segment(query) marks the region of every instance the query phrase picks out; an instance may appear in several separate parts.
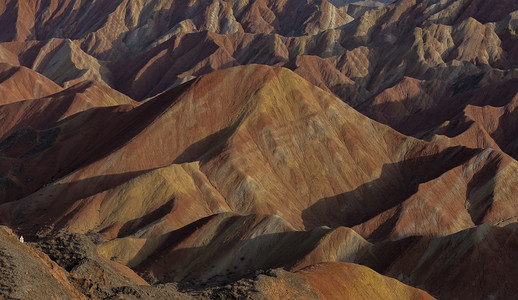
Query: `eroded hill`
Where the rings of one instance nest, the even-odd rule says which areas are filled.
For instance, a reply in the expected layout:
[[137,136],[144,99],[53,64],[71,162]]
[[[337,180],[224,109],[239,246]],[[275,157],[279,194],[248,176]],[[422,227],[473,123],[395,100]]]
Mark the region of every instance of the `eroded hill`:
[[[99,298],[178,298],[331,299],[335,298],[438,299],[510,299],[516,294],[518,275],[512,266],[516,262],[518,205],[515,197],[518,177],[516,126],[516,1],[487,2],[475,0],[449,1],[346,1],[136,1],[8,1],[0,5],[0,92],[0,206],[1,270],[0,295],[9,298],[37,299],[48,285],[54,287],[50,299]],[[28,243],[18,241],[21,234]]]

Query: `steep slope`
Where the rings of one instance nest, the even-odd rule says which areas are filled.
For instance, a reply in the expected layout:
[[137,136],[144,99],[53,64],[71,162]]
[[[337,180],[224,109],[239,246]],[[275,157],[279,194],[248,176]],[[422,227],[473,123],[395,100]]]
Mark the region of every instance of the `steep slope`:
[[[206,3],[174,1],[152,1],[146,4],[135,0],[112,2],[102,13],[103,1],[84,2],[52,1],[45,13],[41,3],[25,3],[20,6],[35,6],[26,9],[23,18],[3,13],[4,20],[15,20],[30,33],[4,39],[2,46],[18,56],[21,64],[38,71],[62,85],[69,86],[81,80],[101,81],[137,100],[148,98],[197,76],[231,66],[256,63],[284,66],[297,71],[308,80],[327,89],[354,106],[366,106],[381,92],[393,86],[406,76],[431,85],[439,82],[446,86],[456,86],[464,77],[483,73],[487,74],[487,83],[516,78],[515,66],[517,61],[513,51],[516,47],[514,3],[510,0],[499,3],[499,13],[489,13],[484,4],[477,0],[447,1],[400,1],[387,6],[368,7],[364,5],[308,1],[302,4],[298,1],[255,1],[251,3],[226,0],[210,1]],[[415,110],[428,108],[437,104],[425,99],[425,107],[416,106]],[[97,17],[90,20],[78,16],[93,13]],[[439,92],[449,96],[458,92],[443,90]],[[18,1],[14,0],[9,2],[14,8]]]
[[376,245],[362,262],[380,273],[396,278],[407,284],[421,287],[439,299],[456,299],[460,298],[483,299],[490,297],[497,299],[507,299],[515,297],[517,280],[516,270],[512,267],[517,256],[516,247],[517,240],[516,229],[496,227],[488,225],[483,225],[448,236],[433,238],[411,238],[395,242]]
[[[513,199],[518,166],[515,160],[500,151],[443,146],[410,138],[365,117],[330,94],[314,86],[287,69],[251,65],[225,69],[193,80],[134,107],[128,105],[93,109],[75,114],[39,132],[39,142],[33,145],[20,138],[4,140],[2,163],[4,174],[0,215],[2,222],[10,224],[30,239],[61,231],[95,234],[101,253],[144,274],[152,281],[206,281],[238,279],[255,271],[280,267],[295,271],[318,263],[336,261],[359,262],[367,249],[378,249],[362,238],[375,242],[419,235],[431,236],[452,234],[479,224],[502,224],[516,217],[518,208]],[[487,282],[484,291],[494,287],[494,283]],[[363,238],[344,226],[353,227]],[[46,172],[29,172],[36,167]],[[372,259],[362,262],[370,267]]]
[[89,239],[79,235],[65,235],[57,237],[48,238],[37,243],[22,243],[17,236],[8,228],[3,225],[0,229],[0,237],[2,244],[0,251],[0,297],[7,299],[39,299],[43,297],[47,299],[104,299],[108,298],[127,299],[161,299],[165,298],[184,299],[193,299],[190,295],[179,292],[175,287],[152,288],[141,278],[128,268],[98,256]]
[[[17,299],[34,299],[44,294],[50,299],[70,299],[74,298],[81,299],[86,299],[86,297],[77,291],[69,281],[67,277],[66,272],[44,254],[35,249],[31,246],[26,244],[22,244],[14,234],[7,227],[0,227],[0,238],[2,241],[2,246],[0,249],[0,267],[1,277],[0,288],[0,295],[2,298]],[[52,286],[52,290],[47,288]],[[30,272],[31,276],[27,276]]]
[[17,67],[4,63],[0,63],[0,105],[3,105],[27,99],[41,98],[61,91],[62,89],[52,81],[38,73],[24,67]]
[[[230,295],[238,298],[249,297],[253,299],[376,299],[434,299],[426,293],[404,285],[396,280],[384,277],[369,269],[358,265],[342,263],[330,263],[316,265],[295,273],[291,273],[277,269],[265,274],[260,274],[252,282],[239,281],[233,285],[231,290],[220,289],[218,295]],[[253,287],[253,293],[242,293],[248,285]]]
[[[248,32],[241,32],[222,34],[216,32],[198,33],[187,32],[173,37],[162,44],[132,59],[131,69],[124,73],[124,77],[114,80],[124,83],[116,87],[136,98],[148,97],[190,78],[233,65],[256,63],[285,66],[293,70],[300,70],[300,74],[313,83],[328,89],[345,101],[356,106],[369,104],[374,96],[396,84],[405,76],[421,81],[427,85],[443,84],[436,93],[443,93],[447,96],[466,91],[455,89],[466,76],[487,73],[485,82],[501,81],[516,77],[513,67],[516,63],[512,50],[515,44],[513,25],[514,15],[503,16],[492,23],[484,23],[483,10],[468,1],[447,2],[443,7],[434,1],[415,2],[411,1],[400,1],[392,5],[374,10],[362,10],[353,22],[303,36],[291,36],[278,32],[263,31],[258,35]],[[440,16],[451,14],[454,18],[467,6],[476,13],[476,18],[466,18],[459,16],[454,22]],[[426,109],[437,104],[423,99],[423,104],[413,104],[413,110]],[[138,85],[137,81],[153,83],[153,91],[146,85],[128,87],[127,84]],[[173,70],[164,67],[163,62],[174,65]],[[114,69],[120,69],[124,64],[115,64]],[[444,86],[453,86],[452,93]],[[342,9],[354,10],[347,6]]]
[[343,263],[331,263],[318,265],[293,273],[278,269],[258,274],[253,277],[225,284],[200,287],[181,287],[182,291],[173,285],[158,285],[152,288],[132,271],[114,263],[98,257],[87,238],[79,235],[66,235],[43,240],[36,244],[21,243],[9,228],[1,227],[0,234],[2,245],[0,252],[0,296],[7,298],[38,299],[43,295],[49,299],[104,299],[108,298],[127,299],[156,299],[160,298],[191,299],[207,298],[226,295],[230,297],[257,299],[326,299],[335,294],[355,298],[359,295],[377,296],[389,299],[434,299],[423,291],[407,286],[393,279],[387,278],[365,267]]
[[97,107],[124,105],[131,107],[137,106],[139,104],[126,96],[104,85],[91,82],[83,82],[72,87],[42,98],[20,101],[0,106],[0,116],[5,124],[0,130],[0,138],[6,138],[12,134],[10,138],[5,141],[2,148],[8,147],[12,140],[33,135],[34,130],[46,129],[54,126],[60,121],[79,112],[85,111],[90,108]]
[[[205,2],[165,1],[148,1],[128,0],[106,3],[102,1],[50,1],[46,6],[39,2],[20,3],[16,0],[11,0],[0,14],[0,21],[10,25],[16,34],[7,34],[0,38],[9,55],[16,54],[22,65],[36,70],[61,85],[68,87],[82,80],[101,81],[139,100],[152,96],[184,81],[171,81],[171,74],[164,74],[159,66],[153,66],[152,78],[167,77],[154,89],[147,85],[145,93],[136,93],[124,86],[132,83],[118,77],[123,76],[141,77],[145,70],[136,69],[129,63],[139,60],[134,57],[145,52],[150,65],[163,60],[164,48],[170,48],[171,41],[183,39],[184,35],[202,33],[211,33],[225,35],[244,35],[248,41],[253,40],[265,51],[263,57],[270,55],[269,45],[279,38],[317,35],[329,29],[340,27],[355,19],[346,13],[348,6],[335,6],[326,1],[302,3],[290,0],[281,2],[257,1],[250,3],[239,1],[221,0]],[[201,75],[226,66],[226,62],[215,57],[211,59],[212,69],[191,68],[198,64],[203,64],[204,52],[211,56],[207,49],[199,48],[191,66],[184,66],[177,70],[180,79],[197,73]],[[298,44],[315,44],[319,38],[303,38]],[[133,73],[120,72],[121,66],[124,70],[130,65]],[[279,52],[277,44],[287,47],[277,41],[272,53]],[[260,63],[256,59],[245,62],[241,58],[240,63]],[[251,52],[245,43],[243,51]],[[85,19],[86,14],[96,17]],[[159,84],[146,80],[148,84]],[[226,52],[222,49],[216,52]],[[233,43],[238,46],[239,41]]]
[[[468,76],[451,88],[465,88],[465,92],[451,96],[437,94],[432,90],[441,91],[445,83],[440,83],[434,87],[424,96],[421,91],[430,89],[415,81],[409,86],[410,80],[404,80],[392,88],[386,90],[375,98],[371,106],[365,109],[366,114],[407,134],[427,139],[440,139],[449,144],[459,144],[474,148],[492,148],[502,150],[516,159],[517,152],[516,145],[514,119],[517,98],[516,79],[507,80],[482,86],[481,81],[485,75],[481,74],[474,76]],[[442,97],[442,101],[434,100]]]
[[[55,287],[50,298],[290,298],[428,298],[428,294],[404,285],[422,288],[439,299],[508,299],[517,294],[515,233],[518,219],[518,141],[516,129],[518,39],[516,35],[518,11],[517,1],[448,0],[352,1],[210,0],[28,1],[10,0],[0,3],[0,129],[0,224],[12,227],[16,235],[0,228],[5,247],[0,252],[1,297],[39,299],[44,286]],[[23,276],[31,267],[39,281]],[[18,236],[23,235],[31,244],[20,244]]]
[[[89,111],[75,116],[44,132],[55,132],[50,141],[36,150],[17,150],[18,143],[9,144],[4,153],[12,153],[4,161],[9,175],[3,178],[11,184],[4,185],[4,217],[24,224],[26,228],[41,223],[82,232],[94,231],[117,235],[121,227],[160,208],[161,225],[153,222],[144,232],[158,234],[179,228],[203,217],[222,212],[277,214],[298,229],[319,226],[357,225],[397,205],[418,191],[421,184],[436,178],[456,167],[472,168],[475,161],[486,165],[482,151],[459,148],[447,149],[403,136],[364,117],[337,99],[313,86],[288,70],[249,65],[217,72],[175,89],[126,112],[127,108],[118,107]],[[464,207],[465,195],[450,186],[452,192],[450,202],[456,199],[463,221],[452,226],[447,219],[432,228],[430,233],[451,233],[472,226],[470,216]],[[512,205],[490,219],[495,221],[514,216],[516,209]],[[493,207],[489,200],[481,200],[482,214]],[[24,173],[36,166],[47,171],[40,174]],[[504,192],[497,203],[508,203],[511,196]],[[61,152],[59,161],[47,159],[57,151]],[[513,168],[502,168],[507,173],[514,174],[514,162],[508,162]],[[88,145],[80,146],[78,139],[89,138]],[[47,211],[37,218],[31,217],[34,211]],[[416,227],[404,234],[421,234]],[[466,186],[470,175],[459,183]],[[197,189],[202,198],[192,196]],[[86,189],[87,186],[97,186],[96,190]],[[22,195],[23,200],[11,202]],[[138,228],[131,225],[133,233]],[[81,137],[75,134],[80,129]]]
[[144,1],[135,0],[111,1],[98,0],[94,1],[51,1],[47,3],[12,0],[4,4],[0,11],[0,21],[11,29],[0,37],[3,42],[35,40],[48,40],[54,38],[77,40],[84,51],[98,58],[116,60],[141,51],[151,44],[156,44],[178,34],[203,30],[225,34],[234,32],[267,33],[273,32],[288,35],[310,34],[342,25],[353,19],[340,9],[326,1],[301,3],[297,1],[272,2],[263,0],[250,3],[241,1],[219,0],[202,2],[162,0]]
[[[191,78],[233,65],[260,63],[272,65],[280,64],[293,70],[302,69],[300,73],[313,83],[328,89],[345,101],[354,105],[368,105],[377,94],[394,85],[406,76],[433,85],[437,80],[448,86],[456,85],[463,77],[486,73],[489,82],[506,80],[517,76],[513,70],[516,64],[515,3],[508,1],[498,2],[498,13],[489,11],[483,2],[476,0],[446,1],[399,1],[387,6],[370,7],[354,4],[307,1],[255,1],[251,3],[239,1],[222,0],[205,2],[163,1],[140,2],[136,0],[117,1],[105,6],[104,1],[50,2],[46,8],[39,2],[18,4],[18,0],[11,0],[8,5],[14,13],[1,13],[3,21],[13,23],[19,32],[16,36],[4,36],[2,46],[19,56],[20,64],[34,69],[61,84],[68,86],[82,80],[102,81],[138,100],[154,96]],[[428,100],[422,109],[436,105]],[[89,14],[97,17],[90,19],[82,17]],[[25,13],[16,13],[23,7]]]
[[[328,264],[315,265],[302,270],[297,273],[308,281],[311,286],[317,291],[321,299],[383,299],[433,299],[427,293],[398,284],[394,279],[388,278],[377,278],[372,270],[365,267],[351,264],[337,263],[326,263]],[[376,286],[375,290],[368,288],[370,286]]]
[[78,41],[67,39],[53,38],[48,40],[33,40],[2,43],[5,48],[18,57],[20,64],[38,72],[64,87],[69,87],[83,81],[94,81],[110,85],[113,77],[110,70],[106,66],[106,62],[99,60],[84,52],[80,47]]
[[[497,177],[511,181],[516,171],[516,162],[499,153],[488,156],[491,152],[458,148],[444,148],[403,136],[362,116],[335,98],[316,88],[287,70],[255,66],[230,69],[207,76],[166,93],[126,113],[120,108],[99,109],[75,116],[51,130],[59,132],[43,151],[23,156],[23,152],[14,152],[8,165],[13,171],[19,164],[30,170],[35,163],[41,168],[49,167],[44,174],[31,175],[11,172],[9,180],[20,183],[5,189],[4,203],[15,199],[15,195],[33,195],[21,201],[27,216],[31,210],[50,209],[48,205],[70,207],[58,216],[42,215],[41,219],[58,218],[52,223],[82,231],[104,231],[113,226],[113,230],[166,204],[176,208],[181,193],[192,198],[184,183],[191,181],[194,191],[204,185],[210,188],[201,190],[202,198],[200,209],[178,206],[178,213],[184,209],[196,212],[196,217],[183,213],[164,224],[169,230],[178,228],[205,216],[224,211],[231,211],[243,214],[255,213],[278,214],[296,228],[320,226],[358,225],[389,209],[394,208],[412,195],[419,199],[435,185],[425,183],[436,179],[443,183],[443,191],[452,190],[448,202],[458,201],[454,224],[446,218],[426,234],[454,232],[474,225],[468,212],[464,207],[465,198],[484,199],[484,190],[472,190],[467,184],[477,173],[495,170],[493,174],[479,176],[493,181],[493,175],[504,172]],[[502,199],[473,200],[481,210],[475,215],[486,215],[493,222],[514,216],[516,210],[506,189],[496,195]],[[131,198],[138,205],[143,197],[150,199],[149,207],[143,210],[131,210],[131,217],[119,210],[114,216],[111,212],[122,202],[128,205]],[[460,178],[461,170],[464,178],[457,182],[466,188],[464,193],[449,183],[443,173]],[[89,145],[79,149],[75,132],[80,129],[83,137],[90,137]],[[46,157],[57,150],[63,151],[59,162],[49,161]],[[92,218],[89,212],[100,204],[105,215]],[[98,190],[85,192],[81,181],[91,184],[98,182]],[[165,170],[184,170],[167,179],[161,175]],[[505,209],[497,210],[497,203],[508,203]],[[40,194],[45,195],[45,201],[33,201],[31,197],[42,198]],[[415,228],[404,234],[421,234]],[[490,166],[496,160],[501,167]],[[115,174],[109,181],[105,174]],[[145,195],[159,192],[154,198]],[[153,180],[156,185],[142,184]],[[48,183],[39,193],[33,193]],[[160,181],[165,185],[155,188]],[[234,78],[246,78],[237,82]],[[99,134],[98,128],[106,129]]]
[[[281,267],[291,270],[297,270],[320,262],[339,261],[355,262],[360,252],[370,245],[351,229],[343,227],[337,229],[319,228],[309,231],[296,231],[280,217],[260,215],[239,216],[227,213],[212,216],[199,220],[180,229],[166,234],[146,239],[142,238],[126,237],[112,240],[99,245],[99,251],[104,256],[129,266],[154,278],[176,281],[187,280],[212,281],[225,278],[240,278],[255,271]],[[293,244],[298,244],[297,249],[290,249]]]

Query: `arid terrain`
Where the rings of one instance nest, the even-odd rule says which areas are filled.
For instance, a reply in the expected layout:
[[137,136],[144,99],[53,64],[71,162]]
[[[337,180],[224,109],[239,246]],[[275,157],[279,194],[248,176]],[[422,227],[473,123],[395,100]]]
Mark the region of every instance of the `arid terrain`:
[[518,299],[518,0],[391,0],[2,0],[0,8],[0,299],[484,299]]

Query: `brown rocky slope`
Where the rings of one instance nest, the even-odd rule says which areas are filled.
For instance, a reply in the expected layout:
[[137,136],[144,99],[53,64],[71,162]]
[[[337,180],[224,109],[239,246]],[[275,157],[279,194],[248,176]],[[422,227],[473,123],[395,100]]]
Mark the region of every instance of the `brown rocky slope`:
[[[93,109],[73,115],[39,132],[54,135],[29,147],[18,131],[4,141],[2,164],[4,168],[3,203],[0,207],[2,221],[13,226],[32,241],[63,230],[92,235],[102,255],[131,267],[152,282],[224,282],[237,279],[257,271],[281,267],[294,271],[321,262],[346,261],[368,264],[381,258],[364,258],[365,252],[378,247],[376,243],[418,235],[431,236],[452,234],[479,224],[500,224],[516,217],[512,186],[516,171],[516,161],[500,151],[445,146],[408,137],[365,117],[332,95],[321,90],[287,69],[253,65],[219,71],[189,82],[133,108],[129,105]],[[485,293],[497,288],[494,282],[484,282],[481,292]],[[89,144],[78,143],[78,129],[89,140]],[[451,290],[450,296],[465,292],[461,287]],[[31,171],[36,166],[47,171],[35,174]],[[347,228],[352,226],[360,235]],[[508,293],[508,287],[499,293]]]
[[[0,223],[9,227],[0,230],[5,246],[0,254],[2,297],[37,299],[44,293],[43,285],[56,287],[50,298],[291,298],[295,299],[364,298],[423,299],[432,296],[442,299],[508,299],[516,296],[516,232],[518,217],[516,194],[518,142],[516,135],[516,1],[506,0],[493,5],[477,0],[445,1],[401,0],[389,5],[373,1],[258,1],[214,0],[28,1],[6,0],[0,7],[0,93]],[[37,270],[33,279],[24,275],[31,269]],[[19,243],[18,236],[22,234],[29,243]]]

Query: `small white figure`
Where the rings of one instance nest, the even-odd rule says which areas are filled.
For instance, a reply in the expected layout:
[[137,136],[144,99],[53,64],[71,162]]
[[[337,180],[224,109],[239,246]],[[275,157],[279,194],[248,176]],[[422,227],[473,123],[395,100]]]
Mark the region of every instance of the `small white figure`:
[[23,236],[19,236],[21,237],[19,239],[21,243],[24,243],[24,239]]

